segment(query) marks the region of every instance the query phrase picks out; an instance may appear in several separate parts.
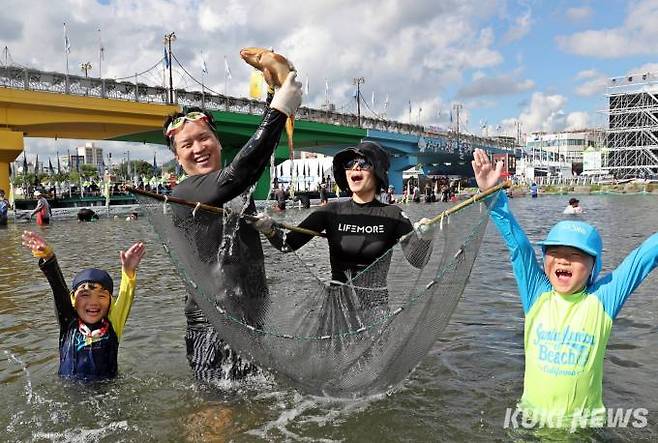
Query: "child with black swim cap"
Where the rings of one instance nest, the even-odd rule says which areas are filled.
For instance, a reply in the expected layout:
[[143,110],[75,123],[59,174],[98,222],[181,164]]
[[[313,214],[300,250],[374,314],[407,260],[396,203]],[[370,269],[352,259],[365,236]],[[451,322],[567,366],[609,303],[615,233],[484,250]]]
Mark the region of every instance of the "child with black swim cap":
[[82,270],[73,278],[71,291],[69,291],[52,248],[45,241],[41,236],[33,232],[25,231],[22,237],[23,245],[31,250],[32,254],[39,259],[39,266],[48,280],[53,292],[60,331],[59,341],[60,361],[58,372],[60,376],[93,380],[113,377],[117,375],[117,358],[119,342],[133,301],[136,278],[136,270],[145,253],[144,244],[140,242],[135,243],[126,251],[120,251],[122,277],[118,295],[113,297],[114,283],[107,271],[91,268]]

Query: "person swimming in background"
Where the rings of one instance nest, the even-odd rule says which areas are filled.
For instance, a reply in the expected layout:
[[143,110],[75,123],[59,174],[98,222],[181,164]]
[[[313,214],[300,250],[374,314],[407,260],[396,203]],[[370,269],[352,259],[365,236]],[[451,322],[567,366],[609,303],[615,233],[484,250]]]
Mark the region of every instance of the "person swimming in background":
[[538,188],[537,184],[533,182],[530,187],[530,191],[532,199],[533,198],[537,198],[538,196]]
[[119,252],[122,269],[122,276],[118,297],[113,297],[113,280],[106,271],[94,268],[84,269],[75,275],[69,292],[53,250],[40,235],[30,231],[25,231],[22,236],[22,243],[39,261],[39,267],[47,278],[53,292],[58,322],[60,327],[59,342],[60,361],[58,374],[62,376],[91,380],[115,377],[118,371],[117,357],[119,344],[125,324],[133,302],[136,279],[136,270],[145,252],[144,244],[140,242],[134,244],[126,251]]
[[581,214],[584,212],[582,207],[579,204],[579,200],[575,198],[571,198],[567,207],[563,210],[563,214]]
[[[542,243],[543,266],[538,262],[532,245],[511,212],[504,192],[499,192],[494,202],[489,198],[490,216],[507,245],[523,308],[525,319],[524,333],[525,369],[523,394],[518,406],[524,416],[547,427],[569,428],[584,427],[599,427],[605,424],[606,410],[603,404],[602,385],[604,356],[614,321],[628,298],[658,264],[658,233],[653,234],[629,254],[617,268],[600,279],[603,247],[600,235],[592,225],[579,221],[562,221],[554,225]],[[491,188],[500,180],[503,162],[494,168],[483,150],[476,148],[472,164],[479,190],[483,191]]]
[[84,208],[79,210],[77,214],[77,218],[78,222],[89,222],[94,221],[99,219],[99,217],[93,210],[86,208]]

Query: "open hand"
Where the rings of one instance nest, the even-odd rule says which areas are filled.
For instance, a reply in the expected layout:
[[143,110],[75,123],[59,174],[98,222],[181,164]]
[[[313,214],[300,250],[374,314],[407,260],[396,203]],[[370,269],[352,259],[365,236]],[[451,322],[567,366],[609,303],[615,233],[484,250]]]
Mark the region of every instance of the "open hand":
[[496,185],[500,179],[504,162],[500,161],[494,167],[490,161],[488,156],[484,150],[478,148],[473,152],[474,160],[472,161],[472,165],[477,183],[480,191],[484,191]]
[[143,242],[137,242],[130,247],[127,251],[120,251],[120,258],[122,267],[125,273],[130,277],[134,277],[137,268],[143,257],[145,253],[145,247]]
[[54,254],[53,250],[48,245],[44,239],[38,234],[34,232],[30,231],[25,231],[22,235],[22,242],[23,246],[31,250],[32,253],[35,257],[40,258],[47,259],[51,258]]

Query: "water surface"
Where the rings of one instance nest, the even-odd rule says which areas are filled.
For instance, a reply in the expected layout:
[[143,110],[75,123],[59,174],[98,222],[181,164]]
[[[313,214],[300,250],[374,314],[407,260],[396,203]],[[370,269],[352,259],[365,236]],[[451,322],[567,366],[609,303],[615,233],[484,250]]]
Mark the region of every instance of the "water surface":
[[[481,441],[538,439],[537,434],[503,429],[506,408],[514,407],[521,394],[523,379],[523,314],[505,247],[494,228],[490,224],[467,288],[446,330],[428,355],[399,389],[388,395],[355,401],[324,399],[303,395],[267,376],[241,384],[202,385],[193,380],[185,357],[183,301],[185,290],[147,221],[101,220],[93,224],[62,220],[40,230],[54,247],[67,281],[82,267],[94,266],[108,269],[118,283],[119,273],[119,250],[138,240],[146,240],[148,251],[139,271],[136,299],[121,342],[118,379],[92,386],[58,379],[58,331],[50,289],[34,258],[19,245],[22,229],[36,225],[16,224],[0,231],[0,381],[0,433],[2,441],[283,441]],[[591,439],[658,440],[658,272],[654,272],[633,294],[615,322],[605,361],[604,400],[609,408],[645,408],[649,411],[647,427],[588,432],[573,437]],[[586,212],[581,218],[598,226],[604,241],[603,273],[611,270],[640,242],[658,229],[658,197],[640,196],[579,196]],[[548,196],[537,199],[519,198],[511,200],[511,207],[532,241],[542,239],[554,223],[566,217],[560,214],[568,199],[563,196]],[[444,207],[439,204],[411,204],[404,207],[412,219],[436,214]],[[286,221],[297,221],[309,212],[292,209],[285,214]]]

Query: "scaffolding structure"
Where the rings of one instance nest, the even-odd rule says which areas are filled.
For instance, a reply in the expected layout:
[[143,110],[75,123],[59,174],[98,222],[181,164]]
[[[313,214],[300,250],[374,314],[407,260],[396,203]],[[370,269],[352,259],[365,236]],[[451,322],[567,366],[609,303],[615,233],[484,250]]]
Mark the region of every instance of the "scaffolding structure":
[[654,177],[658,175],[658,73],[644,73],[610,78],[608,82],[608,119],[607,142],[607,156],[604,160],[604,167],[617,178],[643,178]]

